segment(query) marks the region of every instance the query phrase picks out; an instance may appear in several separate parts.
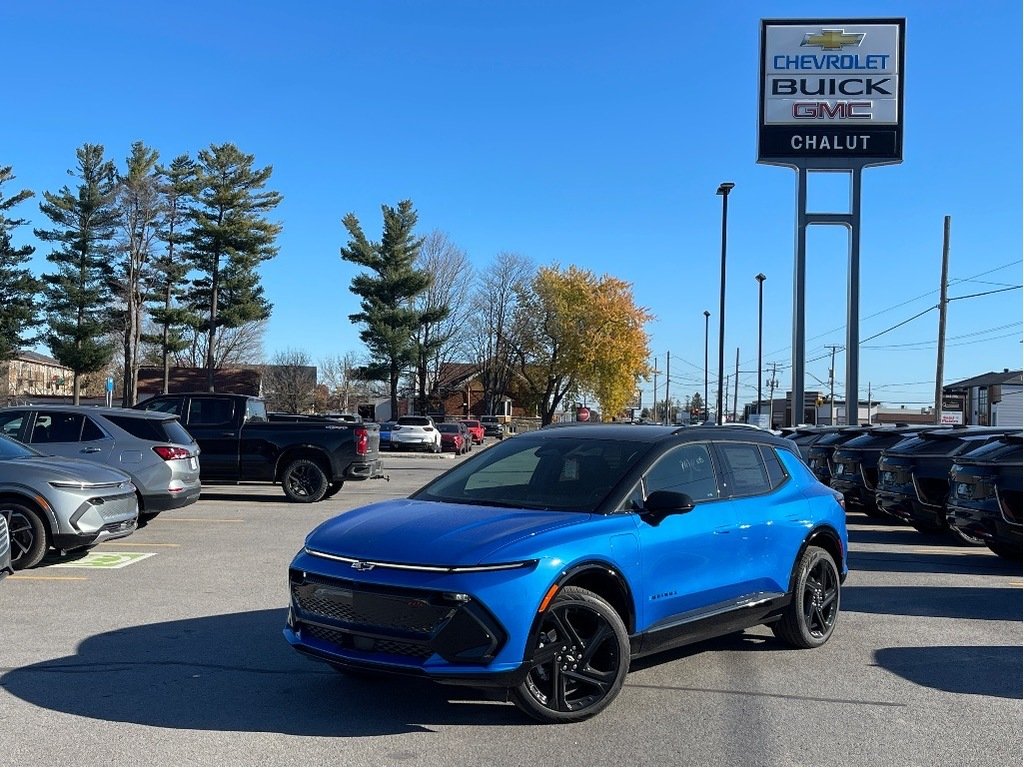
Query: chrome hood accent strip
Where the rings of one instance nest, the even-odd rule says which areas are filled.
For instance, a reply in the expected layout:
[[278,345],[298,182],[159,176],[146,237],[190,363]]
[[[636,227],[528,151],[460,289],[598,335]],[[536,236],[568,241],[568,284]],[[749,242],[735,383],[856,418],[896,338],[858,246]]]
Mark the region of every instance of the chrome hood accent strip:
[[435,566],[385,562],[352,558],[331,554],[305,547],[303,551],[312,556],[349,564],[357,570],[370,570],[377,567],[400,570],[437,573],[465,573],[510,570],[527,567],[536,564],[535,560],[488,565],[466,566]]

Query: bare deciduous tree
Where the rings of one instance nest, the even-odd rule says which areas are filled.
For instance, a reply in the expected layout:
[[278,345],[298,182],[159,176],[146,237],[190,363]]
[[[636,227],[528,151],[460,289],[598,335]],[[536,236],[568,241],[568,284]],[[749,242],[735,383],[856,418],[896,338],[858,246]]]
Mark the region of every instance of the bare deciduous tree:
[[[217,335],[213,354],[214,368],[236,367],[247,364],[253,364],[264,359],[263,340],[267,321],[260,320],[247,323],[235,328],[222,329]],[[189,327],[184,332],[186,347],[175,354],[175,365],[190,367],[205,367],[207,359],[207,344],[208,336],[205,330]]]
[[428,288],[415,299],[414,305],[423,318],[440,318],[429,319],[418,327],[416,335],[417,360],[416,365],[416,388],[422,407],[428,393],[434,389],[440,368],[460,355],[465,338],[460,332],[464,326],[470,313],[469,303],[474,271],[465,252],[456,246],[444,232],[436,230],[424,237],[416,262],[416,268],[430,274],[432,279]]
[[264,396],[269,410],[293,413],[309,413],[313,408],[317,374],[315,366],[311,365],[309,356],[304,350],[287,349],[274,355],[270,364],[264,370],[263,384]]
[[494,413],[500,399],[508,393],[514,366],[514,349],[521,346],[518,337],[522,331],[517,328],[515,309],[518,295],[517,288],[528,283],[533,277],[534,267],[530,260],[516,253],[502,252],[496,256],[491,266],[478,274],[466,319],[466,340],[469,354],[479,366],[486,413]]
[[385,394],[379,382],[374,382],[359,378],[359,372],[365,363],[360,361],[354,352],[348,352],[342,355],[331,356],[321,360],[318,374],[319,384],[326,390],[325,409],[335,411],[354,412],[361,400],[375,399]]

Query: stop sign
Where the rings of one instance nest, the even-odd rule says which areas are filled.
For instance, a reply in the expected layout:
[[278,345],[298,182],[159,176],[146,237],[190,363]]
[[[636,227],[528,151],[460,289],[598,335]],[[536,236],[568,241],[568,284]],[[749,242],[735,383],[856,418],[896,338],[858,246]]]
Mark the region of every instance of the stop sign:
[[579,407],[577,411],[577,420],[583,422],[587,422],[590,418],[590,410],[586,407]]

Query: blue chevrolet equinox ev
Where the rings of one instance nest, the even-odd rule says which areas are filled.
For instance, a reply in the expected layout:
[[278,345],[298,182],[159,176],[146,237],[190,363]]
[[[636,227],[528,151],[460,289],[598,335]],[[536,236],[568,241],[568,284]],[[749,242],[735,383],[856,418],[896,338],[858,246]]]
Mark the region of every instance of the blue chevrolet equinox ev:
[[817,481],[795,453],[793,443],[760,430],[710,426],[679,428],[627,424],[560,426],[517,435],[457,465],[407,498],[380,502],[342,513],[313,529],[289,567],[290,603],[285,636],[295,649],[344,671],[379,671],[422,676],[442,683],[505,688],[519,709],[544,722],[573,722],[596,715],[617,696],[633,658],[760,624],[769,624],[777,638],[792,646],[810,649],[824,644],[834,631],[846,572],[847,534],[841,496]]

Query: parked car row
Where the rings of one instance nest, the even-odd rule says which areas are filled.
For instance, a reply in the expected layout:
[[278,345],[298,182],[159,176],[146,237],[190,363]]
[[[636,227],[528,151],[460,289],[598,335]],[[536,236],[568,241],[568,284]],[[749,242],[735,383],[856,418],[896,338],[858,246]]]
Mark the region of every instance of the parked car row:
[[122,471],[88,461],[46,455],[10,437],[0,434],[0,517],[8,531],[10,543],[10,563],[16,571],[38,565],[50,547],[62,552],[88,548],[105,541],[130,535],[138,525],[139,511],[138,492],[130,477]]
[[199,446],[173,415],[116,408],[58,405],[35,405],[0,408],[0,514],[7,543],[6,557],[0,552],[0,571],[8,564],[18,570],[36,566],[51,548],[62,553],[89,548],[105,541],[130,535],[138,526],[163,511],[192,504],[200,497]]
[[[399,450],[420,450],[435,453],[451,451],[458,455],[469,452],[473,445],[482,445],[486,436],[494,435],[493,428],[489,427],[485,419],[497,419],[485,416],[480,419],[460,419],[452,421],[436,422],[431,416],[409,415],[400,417],[394,421],[388,421],[380,423],[380,449]],[[504,435],[498,426],[498,438]]]
[[950,531],[968,543],[983,544],[1002,557],[1018,559],[1022,558],[1021,469],[1021,433],[992,427],[954,427],[887,425],[811,428],[797,430],[789,435],[818,479],[843,494],[847,504],[873,517],[892,517],[925,533]]

